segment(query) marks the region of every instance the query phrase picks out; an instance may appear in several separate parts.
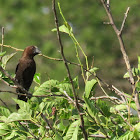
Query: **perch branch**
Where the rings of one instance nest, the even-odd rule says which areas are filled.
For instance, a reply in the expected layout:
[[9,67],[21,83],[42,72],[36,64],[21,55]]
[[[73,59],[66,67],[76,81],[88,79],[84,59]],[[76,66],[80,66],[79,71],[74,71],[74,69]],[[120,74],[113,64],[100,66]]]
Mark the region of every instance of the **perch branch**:
[[[103,84],[110,90],[116,92],[114,93],[118,93],[122,94],[121,90],[120,92],[116,87],[115,89],[113,85],[109,85],[100,78],[98,78],[100,77],[95,74],[91,72],[84,67],[82,68],[87,72],[88,72],[100,80],[102,84]],[[50,57],[43,54],[40,54],[40,56],[42,56],[48,59],[56,61],[63,61],[63,59],[55,58]],[[16,51],[24,51],[21,49],[19,49],[9,45],[4,45],[2,46],[7,47],[15,50]],[[66,60],[68,64],[74,65],[80,67],[81,67],[81,65],[77,63],[71,62],[67,60]],[[8,83],[4,83],[7,85],[13,88],[16,87],[8,84]],[[5,82],[4,79],[3,82]],[[2,45],[1,43],[0,46]]]
[[[14,82],[14,83],[17,87],[16,88],[17,88],[21,89],[25,94],[27,94],[28,97],[31,96],[31,93],[22,87],[14,78],[10,75],[0,66],[0,71],[12,81]],[[5,85],[7,83],[5,80]],[[12,85],[9,85],[9,82],[8,85],[9,86],[10,86]],[[11,87],[14,87],[15,88],[15,87],[16,86],[13,86]],[[2,79],[2,78],[1,77],[1,79]]]

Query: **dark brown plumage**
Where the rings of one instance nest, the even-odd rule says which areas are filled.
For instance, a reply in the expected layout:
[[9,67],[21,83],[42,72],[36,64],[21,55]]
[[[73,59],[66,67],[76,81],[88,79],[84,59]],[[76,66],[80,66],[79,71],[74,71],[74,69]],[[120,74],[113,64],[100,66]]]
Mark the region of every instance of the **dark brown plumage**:
[[[15,75],[16,73],[15,79],[20,85],[28,91],[32,83],[34,75],[36,71],[36,64],[33,58],[36,55],[40,53],[39,49],[35,46],[29,46],[27,47],[26,47],[22,55],[21,59],[20,59],[18,64],[16,68]],[[18,99],[25,101],[27,101],[27,97],[22,95],[18,95]],[[24,94],[24,92],[20,89],[17,88],[17,93],[21,93]],[[17,109],[19,109],[19,107],[17,104]]]

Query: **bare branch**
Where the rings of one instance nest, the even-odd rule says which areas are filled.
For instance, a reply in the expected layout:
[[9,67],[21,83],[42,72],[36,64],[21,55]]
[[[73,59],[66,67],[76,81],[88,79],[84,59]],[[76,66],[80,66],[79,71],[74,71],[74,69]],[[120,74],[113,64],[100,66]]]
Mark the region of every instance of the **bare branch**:
[[124,13],[124,18],[122,23],[120,31],[120,35],[121,35],[124,28],[125,23],[127,18],[128,13],[130,9],[130,7],[128,7],[125,14]]
[[124,26],[127,16],[128,13],[130,8],[128,7],[124,17],[124,19],[122,23],[122,25],[120,31],[118,30],[114,22],[114,21],[113,17],[111,13],[110,7],[110,5],[108,9],[108,6],[104,0],[101,0],[102,3],[105,9],[111,24],[113,29],[114,29],[115,32],[119,41],[120,47],[120,49],[122,53],[127,69],[127,70],[129,74],[129,78],[132,88],[133,93],[135,93],[135,101],[137,109],[139,119],[140,121],[140,107],[139,96],[136,90],[135,89],[135,83],[132,72],[131,66],[129,60],[129,59],[126,52],[124,43],[122,37],[122,33]]
[[[23,49],[19,49],[9,45],[3,45],[4,48],[5,47],[10,48],[15,50],[16,51],[23,51]],[[0,44],[1,47],[2,45],[3,44]]]
[[[113,16],[112,16],[110,8],[108,8],[108,7],[104,0],[101,0],[102,3],[105,9],[111,24],[116,34],[119,41],[121,51],[123,55],[123,56],[127,69],[128,72],[130,77],[130,81],[132,85],[132,89],[134,89],[134,84],[135,84],[131,68],[130,64],[129,59],[126,53],[124,43],[121,35],[119,30],[117,28],[114,22]],[[123,25],[122,26],[123,28]]]
[[57,37],[59,42],[60,48],[61,53],[63,61],[64,61],[65,66],[67,70],[68,76],[71,83],[73,92],[76,105],[76,107],[78,111],[80,117],[81,123],[81,130],[83,131],[83,135],[85,140],[89,140],[88,139],[87,133],[84,126],[84,122],[83,115],[81,113],[80,106],[79,106],[77,97],[76,92],[75,90],[73,81],[71,75],[67,61],[64,54],[62,41],[61,40],[59,29],[59,25],[57,15],[55,4],[55,0],[52,0],[52,6],[54,14],[55,22],[57,30]]
[[103,99],[107,99],[114,100],[116,103],[116,100],[118,104],[120,104],[125,103],[119,99],[120,98],[109,96],[101,96],[99,97],[91,97],[90,100],[94,100]]
[[1,48],[1,52],[3,52],[4,39],[4,27],[2,27],[2,43]]
[[47,56],[43,54],[39,54],[39,55],[51,60],[59,61],[63,61],[63,60],[58,58],[54,58]]

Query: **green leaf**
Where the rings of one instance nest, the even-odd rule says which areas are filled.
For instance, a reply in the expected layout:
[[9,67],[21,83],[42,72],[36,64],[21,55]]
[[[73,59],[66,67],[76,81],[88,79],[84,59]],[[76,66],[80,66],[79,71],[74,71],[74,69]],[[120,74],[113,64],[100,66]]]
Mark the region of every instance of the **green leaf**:
[[129,78],[130,77],[128,72],[126,72],[123,77],[124,78]]
[[99,99],[96,103],[97,103],[97,105],[102,111],[106,117],[110,117],[111,113],[110,110],[110,106],[104,101]]
[[137,81],[135,88],[136,86],[136,91],[140,91],[140,81],[138,83]]
[[69,33],[72,33],[72,28],[68,22],[67,21],[65,22],[64,23],[66,27],[69,31]]
[[50,91],[54,89],[56,86],[57,85],[59,84],[59,81],[55,80],[50,80],[45,82],[38,88],[37,89],[33,94],[34,95],[44,95],[48,93],[50,93]]
[[6,137],[6,140],[9,140],[13,138],[18,135],[16,131],[14,130],[13,130],[10,135],[11,136]]
[[140,122],[134,126],[140,133]]
[[53,140],[63,140],[62,136],[60,136],[60,135],[57,131],[55,134],[55,139]]
[[72,92],[72,87],[70,83],[61,83],[63,84],[59,84],[57,87],[59,88],[59,91],[63,93],[65,90],[67,94],[71,96],[73,95]]
[[10,114],[10,112],[7,108],[0,106],[0,114],[6,117],[8,117]]
[[41,140],[55,140],[52,138],[48,138],[46,137]]
[[[100,69],[96,67],[94,67],[88,71],[90,71],[90,72],[86,72],[86,75],[88,77],[92,75],[91,73],[93,73],[94,74],[98,70]],[[91,72],[91,73],[90,73]]]
[[0,56],[2,56],[6,54],[6,51],[2,52],[0,52]]
[[140,56],[138,56],[138,69],[140,72]]
[[[61,25],[59,28],[59,31],[62,32],[69,34],[70,32],[70,31],[65,25]],[[58,30],[55,28],[51,30],[53,31],[53,32]]]
[[12,113],[6,120],[4,117],[0,117],[2,118],[0,119],[6,123],[17,121],[26,120],[31,120],[31,118],[30,114],[24,113],[21,114],[17,113]]
[[95,79],[90,80],[92,81],[88,81],[86,82],[85,91],[85,97],[88,98],[89,98],[92,90],[94,90],[97,82]]
[[45,108],[47,103],[46,102],[42,102],[39,104],[39,108],[40,112],[42,112],[44,108]]
[[21,113],[21,112],[25,112],[26,111],[28,113],[32,114],[32,109],[31,111],[29,103],[21,100],[15,99],[13,98],[14,101],[19,105],[20,109],[17,111]]
[[96,117],[99,112],[95,107],[93,103],[86,97],[84,95],[84,100],[86,104],[85,104],[87,108],[90,115],[94,118]]
[[0,136],[3,135],[9,134],[7,133],[9,132],[10,133],[11,132],[11,128],[8,124],[4,123],[0,123]]
[[6,67],[7,62],[16,54],[16,53],[17,52],[13,53],[12,54],[3,56],[2,59],[3,68],[5,69]]
[[75,129],[72,137],[71,140],[78,140],[78,132],[79,126],[77,125]]
[[74,137],[73,135],[74,133],[77,134],[78,132],[77,133],[80,123],[79,119],[78,121],[77,119],[76,121],[72,123],[69,127],[67,132],[66,135],[65,139],[68,140]]
[[74,78],[73,81],[75,89],[79,88],[78,76]]
[[61,131],[64,131],[66,128],[65,124],[64,126],[62,119],[61,122],[57,125],[57,129]]
[[37,83],[39,86],[41,82],[41,74],[40,73],[36,73],[34,76],[34,79],[33,79],[35,83]]
[[121,105],[116,105],[116,109],[120,111],[122,110],[126,110],[127,109],[126,105],[120,104]]
[[136,140],[139,140],[140,138],[140,134],[137,129],[134,129],[133,134]]
[[117,139],[120,140],[133,140],[134,136],[133,137],[133,132],[132,131],[128,131],[119,138]]
[[[133,76],[138,76],[140,74],[140,70],[137,68],[132,68],[132,72]],[[130,77],[128,72],[124,74],[123,78],[129,78]]]

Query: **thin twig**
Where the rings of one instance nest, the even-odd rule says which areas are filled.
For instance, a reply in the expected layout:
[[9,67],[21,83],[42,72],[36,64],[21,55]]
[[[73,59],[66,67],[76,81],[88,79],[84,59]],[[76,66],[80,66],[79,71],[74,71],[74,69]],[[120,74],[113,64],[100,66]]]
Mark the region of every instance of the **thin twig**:
[[18,121],[18,123],[22,126],[25,131],[30,133],[34,138],[36,140],[40,140],[31,132],[30,131],[30,130],[23,125],[22,122]]
[[51,60],[59,61],[63,61],[63,60],[58,58],[54,58],[47,56],[43,54],[39,54],[39,55]]
[[[4,47],[14,49],[16,51],[25,51],[23,49],[19,49],[9,45],[3,45],[3,48]],[[1,47],[2,45],[3,44],[0,44]]]
[[2,43],[1,48],[1,52],[3,52],[4,39],[4,27],[2,27]]
[[57,37],[59,42],[62,58],[63,59],[67,72],[68,72],[68,76],[71,83],[73,92],[76,105],[76,107],[78,111],[79,117],[80,115],[81,125],[81,130],[83,131],[83,135],[85,140],[89,140],[88,139],[87,133],[84,126],[84,122],[83,115],[81,113],[80,106],[79,106],[77,97],[76,92],[75,90],[73,81],[71,75],[68,64],[65,57],[63,50],[63,46],[60,35],[59,28],[58,20],[57,15],[55,4],[55,0],[52,0],[52,6],[54,14],[55,22],[57,30]]
[[9,84],[8,82],[4,80],[0,77],[0,79],[3,83],[12,88],[17,88],[17,86]]
[[65,95],[70,101],[71,102],[75,105],[76,105],[74,100],[66,93],[66,91],[63,92]]
[[129,129],[133,130],[133,128],[129,122],[128,123],[127,119],[125,119],[119,110],[115,109],[116,111],[121,117],[124,121],[125,123],[126,121],[126,124],[131,128]]
[[55,131],[53,127],[51,125],[49,121],[43,113],[41,113],[41,115],[42,119],[46,122],[51,130],[55,133]]
[[99,97],[91,97],[90,100],[94,100],[103,99],[108,99],[117,101],[117,104],[119,101],[119,104],[125,103],[123,102],[119,99],[120,98],[109,96],[101,96]]
[[[67,97],[70,102],[72,102],[76,107],[76,104],[74,100],[68,95],[66,91],[62,92],[66,95],[63,97]],[[79,105],[83,107],[83,106],[80,102]]]
[[11,110],[5,102],[0,98],[0,100],[9,111],[12,112]]
[[121,35],[124,28],[125,23],[127,18],[128,13],[130,9],[130,7],[128,7],[125,14],[124,13],[124,18],[122,23],[120,31],[120,35]]

